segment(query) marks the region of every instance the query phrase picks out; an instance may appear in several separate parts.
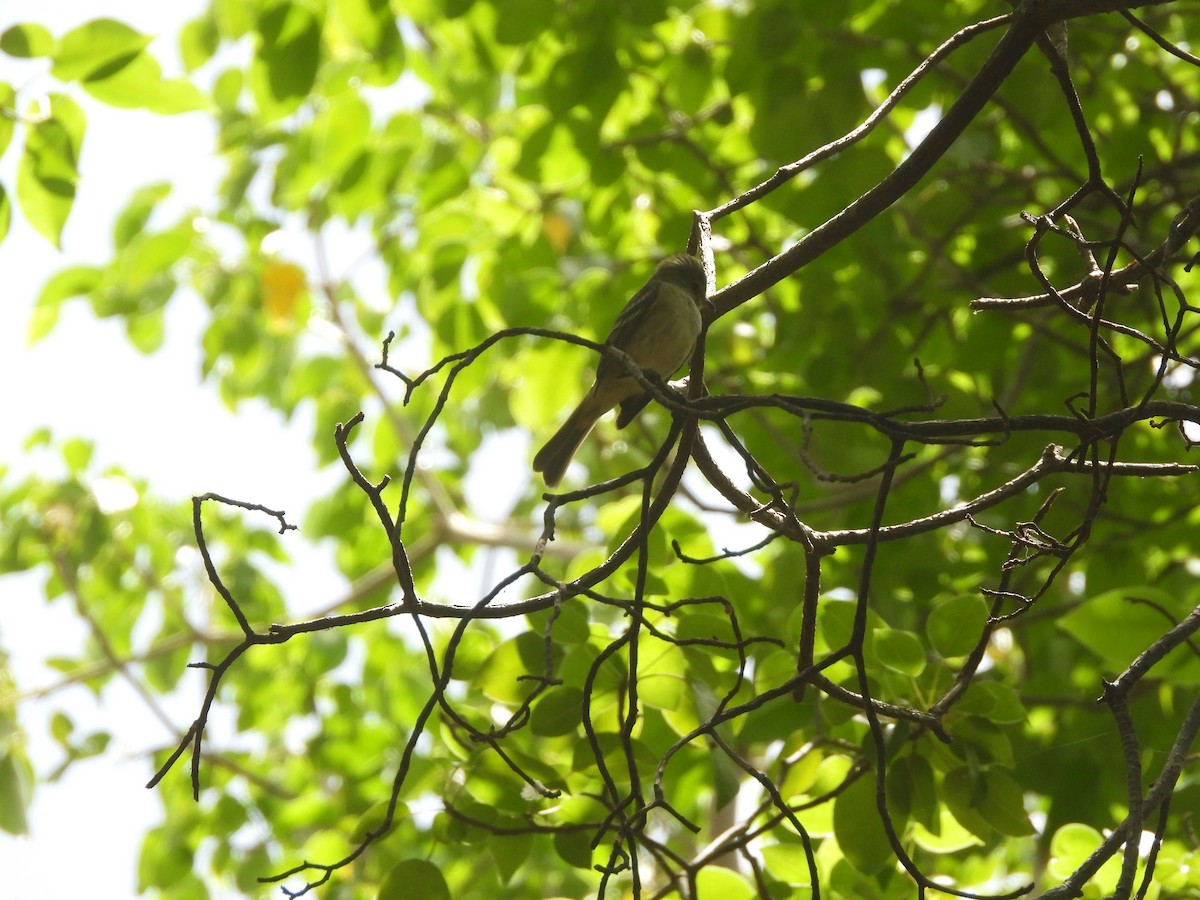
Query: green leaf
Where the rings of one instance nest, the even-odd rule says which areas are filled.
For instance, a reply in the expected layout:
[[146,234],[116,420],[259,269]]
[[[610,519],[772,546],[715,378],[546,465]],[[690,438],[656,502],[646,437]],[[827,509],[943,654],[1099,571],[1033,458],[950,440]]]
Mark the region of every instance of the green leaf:
[[1121,671],[1141,652],[1162,635],[1164,619],[1162,614],[1146,603],[1133,602],[1132,598],[1152,600],[1161,608],[1173,610],[1177,603],[1175,598],[1160,589],[1148,586],[1140,586],[1110,591],[1089,599],[1056,621],[1060,629],[1099,657],[1111,671]]
[[1051,840],[1051,859],[1048,868],[1055,878],[1067,878],[1092,855],[1103,840],[1103,836],[1096,830],[1082,823],[1068,823],[1057,830]]
[[986,602],[980,596],[962,595],[950,598],[935,605],[929,616],[926,626],[926,632],[934,648],[942,657],[951,658],[967,655],[978,643],[989,614]]
[[521,45],[527,44],[549,24],[554,20],[555,5],[554,0],[496,0],[493,4],[496,10],[496,24],[495,35],[497,42],[502,44]]
[[[365,839],[368,834],[378,831],[385,824],[390,801],[380,799],[358,818],[350,834],[350,840],[356,843]],[[398,804],[386,833],[392,833],[397,826],[398,822],[410,814],[405,804]]]
[[[228,111],[235,111],[244,83],[244,79],[240,71],[231,69],[224,72],[217,78],[212,87],[212,99],[221,110]],[[240,166],[231,165],[231,171],[230,178],[244,178],[248,180],[249,176],[238,171],[251,168],[253,162],[243,159]]]
[[16,58],[35,58],[53,56],[57,43],[50,31],[42,25],[31,23],[19,23],[8,28],[0,36],[0,51]]
[[177,896],[176,888],[184,884],[193,873],[192,854],[188,848],[180,839],[178,829],[171,829],[163,826],[150,831],[143,840],[139,857],[137,884],[140,893],[155,887],[169,890],[172,896]]
[[874,774],[867,774],[857,780],[837,796],[834,802],[833,818],[834,830],[840,848],[849,861],[859,871],[871,875],[881,872],[894,862],[891,847],[879,816],[875,798],[876,780]]
[[827,645],[832,648],[841,648],[849,643],[853,633],[853,625],[856,612],[856,602],[830,598],[822,598],[818,611],[818,626]]
[[336,176],[349,167],[362,153],[371,128],[370,108],[364,100],[354,92],[346,91],[331,100],[313,122],[313,162],[325,177]]
[[530,723],[532,733],[543,737],[561,736],[573,733],[579,728],[582,720],[583,692],[576,687],[559,687],[546,692],[533,708]]
[[0,242],[3,242],[9,231],[11,223],[11,215],[12,211],[11,204],[7,191],[2,183],[0,183]]
[[1021,788],[1009,774],[997,768],[989,768],[981,770],[962,767],[948,774],[943,785],[943,795],[946,805],[962,825],[982,839],[987,840],[994,830],[1006,835],[1021,836],[1034,833],[1034,829],[1024,809]]
[[17,181],[17,197],[25,216],[37,232],[61,249],[61,234],[73,205],[75,190],[74,181],[63,179],[44,179],[36,176],[36,161],[27,151],[18,166]]
[[14,737],[8,716],[4,715],[0,725],[0,830],[16,835],[28,835],[28,823],[26,814],[32,791],[32,779],[28,764],[23,755],[17,750],[18,742]]
[[985,802],[986,812],[993,827],[1002,834],[1019,837],[1035,834],[1035,829],[1024,808],[1022,788],[1009,772],[996,768],[989,768],[986,773],[987,795]]
[[582,831],[557,831],[553,837],[553,844],[558,857],[575,868],[590,869],[592,861],[592,854],[589,835]]
[[145,186],[135,191],[113,224],[113,244],[118,251],[123,249],[144,229],[151,214],[158,204],[169,195],[171,187],[166,181]]
[[751,883],[743,876],[729,869],[712,866],[706,866],[700,870],[696,877],[696,896],[702,898],[721,898],[721,900],[751,900],[761,896]]
[[763,861],[767,870],[773,877],[794,885],[811,885],[811,873],[808,855],[802,845],[789,843],[776,843],[763,846],[761,850]]
[[97,99],[111,106],[129,109],[144,109],[162,115],[170,115],[202,109],[207,105],[206,97],[193,85],[184,79],[164,79],[158,62],[147,53],[138,53],[118,69],[105,76],[88,79],[83,84],[84,89]]
[[259,49],[252,67],[252,90],[259,108],[265,119],[272,121],[295,110],[314,84],[321,55],[321,22],[307,7],[299,3],[279,2],[268,8],[260,16],[256,24]]
[[974,761],[1005,766],[1013,766],[1014,759],[1009,733],[991,720],[978,715],[960,714],[950,722],[950,731],[960,753]]
[[423,859],[409,859],[396,864],[392,867],[384,878],[378,894],[378,900],[408,900],[408,898],[420,897],[424,900],[450,900],[451,894],[441,870],[433,863]]
[[63,36],[53,60],[52,74],[61,81],[85,81],[110,77],[132,61],[148,46],[152,38],[141,34],[126,24],[109,18],[100,18],[76,27]]
[[643,664],[639,669],[639,694],[647,706],[665,710],[678,709],[689,693],[686,678],[687,665],[680,647],[658,642],[644,642],[644,648],[638,655]]
[[508,884],[514,875],[528,857],[533,846],[533,836],[529,834],[493,834],[487,838],[487,847],[496,867],[502,884]]
[[51,719],[50,728],[51,735],[55,740],[61,744],[65,743],[67,739],[75,728],[70,718],[60,711],[56,711]]
[[70,438],[63,443],[61,450],[62,456],[72,474],[78,475],[87,467],[91,460],[94,452],[94,443],[82,438]]
[[73,205],[78,177],[77,163],[81,149],[85,119],[82,111],[74,101],[63,95],[51,95],[49,99],[51,115],[29,126],[23,154],[18,164],[17,197],[22,210],[32,226],[56,246],[60,246],[61,234]]
[[960,712],[967,712],[976,714],[994,723],[1003,724],[1016,724],[1026,721],[1028,714],[1017,693],[1007,685],[992,681],[982,681],[977,679],[972,681],[966,694],[954,707]]
[[28,436],[23,446],[24,452],[30,452],[51,445],[53,438],[53,433],[49,427],[43,427],[35,430]]
[[27,338],[30,344],[34,344],[50,333],[57,322],[61,306],[64,301],[75,297],[88,295],[98,288],[102,281],[103,273],[97,268],[90,266],[74,266],[61,270],[53,275],[43,288],[35,304]]
[[982,846],[985,842],[961,825],[946,806],[939,806],[933,823],[928,826],[920,822],[915,823],[913,827],[914,842],[920,847],[932,853],[943,854],[956,853],[968,848]]
[[111,740],[111,735],[106,732],[95,732],[87,736],[87,737],[78,747],[78,758],[81,759],[98,756],[106,750]]
[[187,71],[192,72],[210,59],[219,47],[220,36],[213,17],[204,15],[184,25],[180,33],[179,42],[180,55]]
[[9,146],[14,133],[17,114],[15,89],[9,83],[0,81],[0,157],[4,154]]
[[126,333],[131,343],[140,352],[144,354],[152,353],[161,347],[165,334],[165,325],[162,311],[154,311],[135,316],[131,316],[126,319]]
[[524,676],[543,672],[545,667],[544,656],[545,647],[541,637],[528,631],[499,645],[483,664],[473,683],[489,697],[500,702],[521,702],[532,689],[531,684]]
[[123,289],[132,292],[140,291],[153,279],[159,279],[169,274],[172,267],[183,258],[191,247],[195,234],[189,222],[185,222],[174,228],[154,234],[141,234],[129,244],[125,252],[119,259],[116,267],[119,280]]
[[565,417],[568,404],[576,402],[581,389],[575,378],[570,377],[570,373],[578,370],[581,358],[576,348],[557,342],[548,342],[529,347],[524,356],[526,363],[523,368],[524,376],[509,396],[510,410],[517,421],[544,432],[547,439],[552,432],[554,424],[560,415]]
[[917,636],[909,632],[892,629],[874,629],[872,639],[872,644],[876,658],[884,665],[902,674],[914,677],[920,674],[925,668],[925,648]]
[[[560,607],[531,614],[527,617],[530,630],[543,635],[548,625],[551,629],[551,636],[556,643],[579,644],[586,642],[590,636],[589,614],[587,606],[583,603],[567,602]],[[553,624],[549,625],[552,618]]]
[[933,770],[929,762],[925,757],[912,753],[895,760],[888,768],[888,794],[889,808],[894,808],[905,817],[933,828],[938,820],[938,801]]
[[393,82],[403,69],[405,61],[405,48],[388,0],[335,0],[333,7],[339,20],[354,41],[359,45],[369,58],[368,68],[365,73],[369,83],[380,84]]
[[76,171],[81,154],[86,126],[86,116],[82,107],[70,96],[63,94],[51,94],[47,97],[51,114],[51,120],[59,123],[64,130],[70,147],[69,155],[72,162],[72,172]]

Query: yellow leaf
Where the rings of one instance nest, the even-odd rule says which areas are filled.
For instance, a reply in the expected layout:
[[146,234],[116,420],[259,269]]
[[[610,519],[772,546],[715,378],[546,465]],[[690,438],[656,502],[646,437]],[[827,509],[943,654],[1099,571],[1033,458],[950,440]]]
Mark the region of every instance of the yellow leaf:
[[266,315],[272,325],[289,325],[296,315],[297,301],[307,290],[306,276],[303,270],[295,264],[282,262],[270,262],[263,268],[260,278],[260,283]]
[[542,230],[553,249],[558,253],[564,253],[569,246],[574,234],[574,229],[570,220],[560,213],[552,212],[545,215],[542,222]]

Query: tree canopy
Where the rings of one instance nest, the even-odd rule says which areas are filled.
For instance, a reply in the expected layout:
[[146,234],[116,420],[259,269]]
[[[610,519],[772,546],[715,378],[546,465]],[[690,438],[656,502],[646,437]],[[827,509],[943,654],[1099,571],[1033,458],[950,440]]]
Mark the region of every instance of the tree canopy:
[[[0,240],[16,214],[57,244],[77,191],[90,104],[212,118],[225,176],[210,204],[172,219],[161,213],[172,184],[145,184],[112,223],[112,259],[54,272],[35,301],[31,341],[53,333],[68,302],[121,321],[133,346],[152,354],[181,294],[205,300],[202,380],[232,408],[250,400],[312,413],[312,469],[339,471],[339,484],[294,520],[292,497],[163,496],[134,472],[101,468],[67,419],[31,435],[27,447],[61,454],[61,478],[0,469],[0,572],[45,571],[47,601],[71,597],[92,637],[62,668],[65,684],[133,680],[149,704],[182,683],[204,686],[195,717],[149,763],[165,814],[144,840],[137,880],[147,894],[204,898],[217,888],[334,897],[1200,897],[1194,741],[1200,722],[1197,466],[1194,236],[1200,224],[1200,64],[1185,40],[1194,7],[1183,0],[976,2],[572,2],[485,0],[216,0],[176,37],[187,75],[165,78],[147,34],[105,17],[58,35],[31,21],[0,34],[10,64],[47,70],[57,89],[37,94],[0,82],[0,152],[19,155],[15,184],[0,185]],[[528,462],[588,386],[615,315],[663,256],[688,248],[704,260],[711,290],[686,384],[639,376],[654,401],[624,430],[602,421],[552,494]],[[20,749],[16,686],[0,694],[0,828],[20,832],[25,780],[50,774]],[[313,615],[279,589],[274,572],[326,544],[351,588]],[[74,765],[102,751],[109,734],[80,735],[59,715],[54,733]],[[117,509],[98,500],[97,483],[117,477],[138,499]],[[206,729],[214,710],[230,711],[243,739],[226,743]]]

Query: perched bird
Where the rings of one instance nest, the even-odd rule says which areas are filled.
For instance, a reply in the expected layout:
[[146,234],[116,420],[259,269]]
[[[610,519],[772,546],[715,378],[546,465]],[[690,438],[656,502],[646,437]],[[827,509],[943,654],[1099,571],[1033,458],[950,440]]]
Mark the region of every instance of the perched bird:
[[[706,278],[700,259],[680,252],[662,260],[649,280],[628,302],[617,318],[605,343],[624,352],[640,367],[665,379],[674,373],[691,355],[701,328],[700,305],[706,296]],[[566,421],[534,458],[533,469],[542,473],[548,487],[558,484],[577,449],[600,417],[619,403],[618,427],[624,427],[647,402],[644,389],[614,358],[602,357],[598,364],[595,382]]]

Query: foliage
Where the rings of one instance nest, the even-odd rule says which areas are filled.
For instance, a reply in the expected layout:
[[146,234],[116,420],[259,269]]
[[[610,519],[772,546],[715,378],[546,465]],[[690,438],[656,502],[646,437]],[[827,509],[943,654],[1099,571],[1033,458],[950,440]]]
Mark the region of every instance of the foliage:
[[[165,820],[145,838],[139,884],[169,896],[204,896],[218,882],[254,895],[264,878],[330,896],[644,896],[897,897],[935,886],[1009,897],[1031,883],[1052,895],[1130,896],[1144,876],[1152,898],[1200,895],[1187,809],[1197,802],[1193,769],[1183,767],[1197,726],[1195,468],[1183,464],[1200,412],[1192,401],[1195,278],[1184,250],[1197,226],[1200,68],[1168,42],[1183,39],[1185,3],[1146,3],[1145,25],[1103,0],[1070,4],[1068,67],[1058,66],[1062,34],[1043,2],[962,35],[892,106],[887,94],[951,35],[1008,7],[860,0],[850,3],[559,3],[216,0],[178,36],[189,79],[167,79],[135,28],[103,18],[59,37],[32,23],[0,35],[0,52],[49,69],[63,89],[37,98],[0,83],[0,150],[21,154],[15,191],[0,192],[0,238],[13,206],[54,243],[71,211],[87,127],[78,89],[109,106],[212,116],[227,175],[211,207],[165,223],[156,212],[171,186],[146,185],[114,222],[112,261],[57,272],[38,297],[32,340],[52,332],[63,304],[82,298],[148,353],[161,342],[167,308],[185,287],[206,300],[205,377],[226,401],[315,410],[314,465],[339,465],[344,484],[309,510],[298,539],[268,498],[166,500],[126,473],[95,471],[86,441],[35,435],[30,448],[62,455],[62,477],[0,479],[0,571],[46,570],[48,599],[68,596],[94,631],[88,649],[62,665],[67,680],[136,679],[152,699],[185,678],[212,685],[201,716],[160,770]],[[713,265],[718,286],[702,359],[709,397],[666,392],[624,433],[602,423],[571,471],[602,487],[546,499],[508,440],[548,434],[585,387],[596,354],[550,328],[598,340],[655,260],[690,238]],[[354,590],[327,617],[294,622],[264,563],[329,539]],[[11,691],[0,710],[0,810],[21,809],[29,768],[12,733]],[[254,752],[199,743],[209,702],[233,708]],[[752,196],[745,191],[868,120],[872,129]],[[55,730],[72,763],[104,748],[60,719]],[[300,230],[314,241],[312,259],[284,256],[277,235]],[[126,483],[139,502],[105,507],[101,479]],[[134,642],[132,625],[152,609],[163,624],[148,642]],[[197,590],[183,544],[199,546],[208,586]],[[193,866],[201,843],[211,849],[211,872]],[[363,275],[380,263],[386,288]]]

